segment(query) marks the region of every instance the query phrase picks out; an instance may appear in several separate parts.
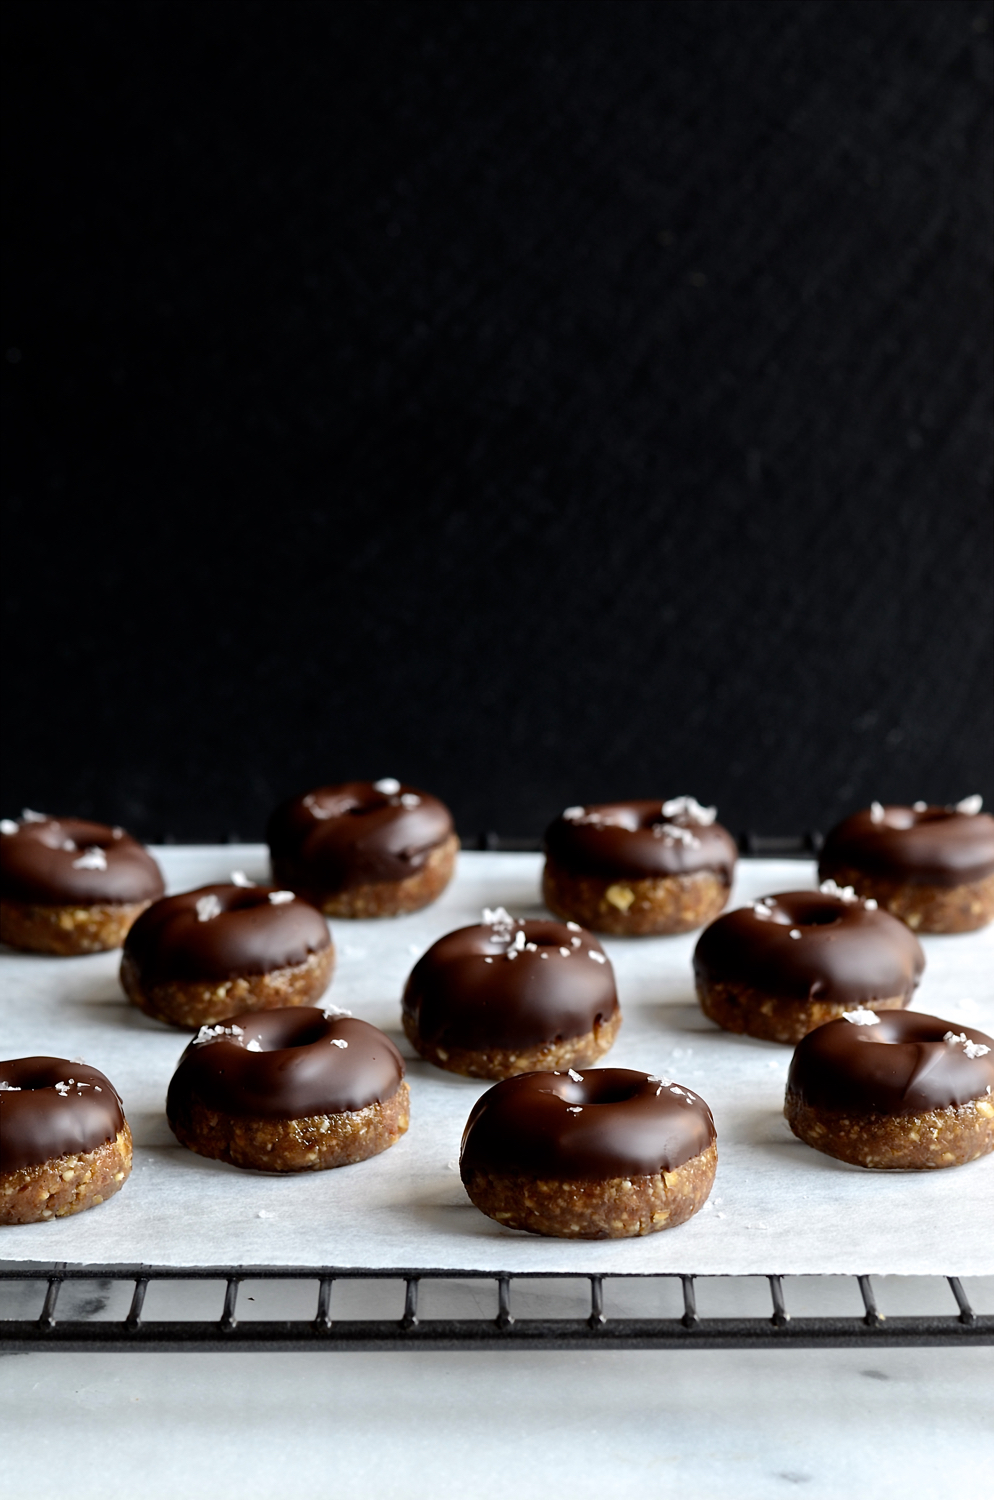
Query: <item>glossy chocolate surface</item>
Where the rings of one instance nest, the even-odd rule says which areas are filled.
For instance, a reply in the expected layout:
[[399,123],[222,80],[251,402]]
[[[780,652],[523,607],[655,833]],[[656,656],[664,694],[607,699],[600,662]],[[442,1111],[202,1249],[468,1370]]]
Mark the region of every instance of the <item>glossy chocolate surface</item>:
[[430,853],[455,831],[449,809],[438,799],[414,787],[386,779],[378,783],[354,782],[320,788],[284,804],[272,815],[267,832],[271,855],[280,878],[304,889],[330,892],[366,884],[400,881],[422,869]]
[[321,914],[305,900],[264,885],[250,888],[218,883],[157,901],[138,918],[127,935],[123,953],[134,961],[143,981],[201,981],[264,973],[302,963],[312,954],[325,950],[331,942],[327,925]]
[[9,900],[37,905],[68,905],[127,904],[158,899],[166,889],[158,865],[145,848],[121,829],[77,818],[51,818],[34,815],[14,825],[6,820],[0,838],[0,894]]
[[67,1154],[88,1152],[115,1138],[125,1123],[119,1095],[101,1071],[80,1062],[42,1056],[0,1062],[0,1174],[38,1165]]
[[874,1021],[865,1020],[872,1012],[855,1012],[859,1025],[844,1017],[814,1029],[797,1045],[789,1071],[787,1088],[809,1106],[831,1110],[850,1109],[861,1113],[918,1114],[991,1096],[994,1091],[994,1040],[983,1033],[959,1024],[912,1011],[877,1012]]
[[823,879],[851,869],[873,876],[916,883],[950,887],[977,881],[994,872],[994,818],[983,812],[970,813],[944,807],[919,805],[915,807],[893,805],[862,810],[848,817],[828,834],[818,865]]
[[457,930],[440,939],[419,960],[408,979],[403,998],[404,1013],[414,1017],[419,1035],[432,1045],[471,1050],[526,1048],[590,1033],[596,1022],[614,1015],[618,1004],[613,970],[597,939],[576,925],[549,920],[516,921],[500,910],[486,923]]
[[906,925],[885,911],[867,908],[863,902],[807,890],[765,897],[749,906],[722,915],[705,930],[697,944],[694,956],[695,975],[705,983],[741,984],[773,996],[806,1000],[822,1000],[852,1006],[871,1000],[911,996],[925,967],[925,955],[920,943]]
[[485,1092],[472,1110],[462,1139],[461,1166],[463,1177],[474,1171],[566,1180],[595,1180],[672,1171],[708,1148],[716,1138],[709,1108],[698,1095],[673,1083],[628,1069],[605,1068],[561,1073],[531,1073],[504,1080]]
[[724,827],[713,821],[713,809],[698,809],[709,821],[694,816],[695,802],[690,798],[677,798],[670,803],[648,800],[593,805],[568,809],[546,829],[545,846],[549,857],[570,873],[608,879],[639,879],[713,871],[730,883],[737,858],[736,842]]
[[382,1032],[365,1022],[312,1007],[296,1007],[262,1012],[245,1012],[213,1027],[205,1027],[183,1054],[167,1091],[167,1115],[172,1119],[192,1101],[235,1117],[285,1119],[356,1111],[393,1097],[402,1080],[405,1066],[395,1046]]

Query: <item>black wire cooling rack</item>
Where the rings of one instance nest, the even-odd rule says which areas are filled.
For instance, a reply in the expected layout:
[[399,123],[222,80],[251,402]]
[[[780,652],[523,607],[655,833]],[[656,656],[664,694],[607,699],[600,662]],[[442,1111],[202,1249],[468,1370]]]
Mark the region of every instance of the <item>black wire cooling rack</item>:
[[[921,1301],[932,1305],[940,1294],[948,1310],[890,1316],[881,1312],[871,1276],[816,1278],[823,1283],[857,1283],[852,1315],[792,1315],[781,1274],[704,1278],[693,1275],[616,1276],[397,1268],[101,1265],[0,1263],[0,1287],[20,1303],[35,1299],[32,1316],[0,1317],[0,1353],[120,1351],[175,1352],[427,1351],[843,1348],[947,1346],[973,1347],[994,1343],[994,1316],[976,1313],[958,1276],[913,1278]],[[217,1303],[213,1316],[148,1318],[143,1315],[150,1286],[213,1288]],[[275,1318],[246,1317],[245,1286],[297,1283],[295,1303],[312,1298],[311,1315]],[[738,840],[745,856],[812,858],[822,846],[819,833],[779,838],[745,833]],[[720,1280],[727,1302],[755,1303],[755,1287],[764,1285],[770,1301],[763,1314],[703,1316],[698,1311],[697,1283]],[[676,1293],[676,1310],[668,1316],[612,1310],[607,1288],[635,1290],[648,1302],[655,1287]],[[379,1306],[370,1316],[337,1315],[343,1291],[363,1283],[374,1291],[373,1304],[388,1302],[390,1292],[401,1292],[401,1315],[387,1317]],[[495,1311],[467,1317],[424,1312],[425,1288],[474,1294],[455,1298],[463,1305],[492,1298]],[[538,850],[541,841],[482,834],[462,840],[464,848],[510,851]],[[123,1293],[128,1312],[119,1320],[100,1316]],[[542,1297],[541,1286],[567,1291],[570,1312],[562,1314],[562,1298]],[[68,1287],[91,1295],[76,1298],[66,1317],[59,1314]]]
[[[79,1266],[57,1263],[49,1267],[0,1266],[0,1283],[33,1283],[41,1307],[35,1316],[0,1320],[0,1353],[105,1351],[192,1352],[325,1350],[329,1352],[527,1350],[734,1349],[896,1347],[939,1345],[975,1346],[994,1342],[994,1317],[976,1314],[958,1277],[929,1278],[949,1299],[947,1313],[889,1317],[880,1312],[871,1276],[831,1278],[834,1282],[857,1282],[861,1311],[852,1316],[791,1316],[781,1275],[720,1278],[727,1288],[767,1284],[770,1305],[766,1315],[703,1317],[699,1314],[695,1275],[607,1278],[593,1274],[542,1276],[465,1271],[292,1267],[225,1267]],[[142,1316],[150,1285],[213,1283],[217,1301],[214,1317],[149,1319]],[[310,1316],[272,1319],[239,1316],[239,1298],[246,1284],[297,1282],[297,1300],[310,1287],[313,1311]],[[604,1281],[645,1290],[661,1282],[677,1290],[682,1310],[676,1316],[610,1315]],[[495,1297],[496,1314],[465,1317],[421,1315],[423,1289],[434,1281]],[[336,1316],[336,1290],[355,1282],[371,1283],[386,1293],[392,1283],[402,1289],[403,1309],[400,1316]],[[584,1312],[558,1317],[535,1290],[543,1281],[560,1292],[565,1284],[574,1303],[582,1296]],[[71,1283],[85,1283],[99,1293],[64,1319],[59,1316],[60,1297]],[[101,1319],[111,1290],[129,1289],[130,1306],[122,1319]],[[516,1314],[517,1290],[526,1286],[527,1315]]]

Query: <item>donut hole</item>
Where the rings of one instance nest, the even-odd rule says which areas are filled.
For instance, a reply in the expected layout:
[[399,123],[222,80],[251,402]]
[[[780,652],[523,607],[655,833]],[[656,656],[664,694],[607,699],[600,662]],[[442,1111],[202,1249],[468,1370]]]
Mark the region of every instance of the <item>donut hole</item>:
[[810,913],[796,921],[795,925],[802,926],[827,926],[836,924],[843,920],[843,913],[835,908],[827,907]]
[[589,1106],[623,1104],[637,1096],[645,1089],[645,1077],[640,1075],[631,1080],[605,1076],[596,1069],[586,1073],[580,1083],[570,1079],[557,1092],[570,1103]]
[[262,1013],[244,1028],[246,1043],[256,1041],[265,1052],[307,1047],[326,1039],[329,1029],[328,1022],[323,1014],[288,1015],[284,1013],[269,1015]]

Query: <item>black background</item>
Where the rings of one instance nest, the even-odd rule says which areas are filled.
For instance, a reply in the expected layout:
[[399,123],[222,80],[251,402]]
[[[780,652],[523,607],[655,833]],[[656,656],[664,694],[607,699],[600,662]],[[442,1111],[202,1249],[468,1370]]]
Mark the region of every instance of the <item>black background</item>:
[[533,834],[566,802],[688,792],[718,804],[723,822],[773,833],[827,825],[866,801],[991,795],[990,412],[990,5],[944,0],[458,3],[6,3],[6,494],[5,813],[28,805],[119,820],[148,837],[258,836],[275,800],[325,780],[396,774],[448,799],[462,828]]

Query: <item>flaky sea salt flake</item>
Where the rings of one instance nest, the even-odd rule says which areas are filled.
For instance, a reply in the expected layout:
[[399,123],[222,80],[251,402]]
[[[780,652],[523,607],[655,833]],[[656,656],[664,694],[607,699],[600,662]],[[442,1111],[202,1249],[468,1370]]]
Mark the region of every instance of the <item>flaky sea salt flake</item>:
[[0,833],[7,836],[16,835],[19,831],[19,825],[16,821],[6,818],[0,819]]
[[242,870],[236,870],[231,872],[230,880],[232,884],[240,888],[251,888],[255,886],[255,882],[250,879]]
[[880,1016],[872,1010],[861,1008],[857,1008],[850,1011],[844,1012],[842,1018],[851,1024],[860,1026],[880,1025]]
[[278,906],[288,904],[292,902],[296,899],[294,892],[287,890],[278,890],[269,892],[268,896],[268,900],[271,905]]
[[221,906],[218,896],[213,892],[198,899],[195,906],[198,922],[206,922],[215,918],[221,914]]
[[401,784],[396,778],[390,777],[385,777],[373,783],[375,790],[386,796],[393,796],[399,793],[401,788]]
[[980,813],[983,803],[983,799],[981,794],[973,794],[957,802],[954,809],[956,812],[970,816],[975,816]]
[[106,871],[108,866],[104,852],[100,847],[92,846],[85,849],[82,855],[77,859],[73,861],[73,869],[79,869],[97,871]]

